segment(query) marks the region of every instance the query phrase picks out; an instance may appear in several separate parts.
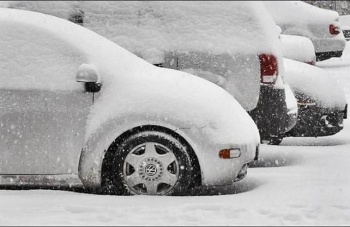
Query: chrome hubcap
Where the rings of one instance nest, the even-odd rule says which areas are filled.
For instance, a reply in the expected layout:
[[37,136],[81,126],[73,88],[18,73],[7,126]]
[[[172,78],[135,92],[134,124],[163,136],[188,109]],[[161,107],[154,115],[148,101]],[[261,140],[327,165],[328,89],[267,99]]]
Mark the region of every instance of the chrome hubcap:
[[144,179],[147,181],[156,181],[160,179],[162,177],[164,169],[163,164],[155,158],[148,158],[146,159],[140,163],[139,168],[139,175]]
[[170,149],[159,143],[147,142],[136,147],[132,150],[129,153],[126,157],[123,167],[123,173],[125,181],[132,192],[136,194],[153,195],[162,195],[166,194],[173,189],[178,179],[179,173],[179,166],[176,158],[174,154]]

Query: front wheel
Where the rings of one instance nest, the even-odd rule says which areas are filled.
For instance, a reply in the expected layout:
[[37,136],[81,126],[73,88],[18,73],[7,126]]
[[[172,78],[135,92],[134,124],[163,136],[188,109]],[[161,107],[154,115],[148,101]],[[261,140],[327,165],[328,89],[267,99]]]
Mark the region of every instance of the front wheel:
[[182,145],[179,141],[171,136],[161,132],[149,131],[138,133],[129,137],[118,146],[112,158],[112,161],[107,171],[110,172],[108,181],[109,187],[115,189],[109,191],[116,191],[120,194],[155,195],[169,195],[182,192],[188,188],[193,178],[193,168],[189,154],[186,147]]

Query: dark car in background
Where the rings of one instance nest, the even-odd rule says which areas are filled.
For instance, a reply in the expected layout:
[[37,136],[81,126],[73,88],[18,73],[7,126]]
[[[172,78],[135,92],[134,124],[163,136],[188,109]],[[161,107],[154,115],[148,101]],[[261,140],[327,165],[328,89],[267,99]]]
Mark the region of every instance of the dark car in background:
[[298,106],[298,119],[296,124],[285,136],[304,137],[314,137],[334,135],[343,129],[343,120],[347,118],[347,103],[344,93],[339,85],[322,69],[312,65],[285,58],[286,76],[286,80],[291,87],[297,100]]
[[334,79],[327,75],[324,70],[315,66],[315,54],[314,47],[310,39],[302,36],[286,35],[281,35],[281,41],[283,49],[286,76],[286,80],[290,85],[296,97],[298,106],[298,119],[295,127],[285,134],[286,136],[305,137],[312,137],[327,136],[335,134],[343,129],[343,120],[347,118],[347,105],[344,93],[341,88]]

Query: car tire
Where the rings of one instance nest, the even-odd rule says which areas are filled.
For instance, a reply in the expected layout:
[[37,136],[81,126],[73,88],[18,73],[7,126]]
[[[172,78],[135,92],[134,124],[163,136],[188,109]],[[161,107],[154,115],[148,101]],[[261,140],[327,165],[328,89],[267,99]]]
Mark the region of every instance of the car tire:
[[108,178],[105,182],[109,193],[115,194],[132,195],[172,195],[183,194],[188,188],[193,178],[193,166],[187,147],[182,144],[175,138],[162,132],[149,131],[140,132],[131,136],[122,142],[116,149],[109,165],[109,170]]

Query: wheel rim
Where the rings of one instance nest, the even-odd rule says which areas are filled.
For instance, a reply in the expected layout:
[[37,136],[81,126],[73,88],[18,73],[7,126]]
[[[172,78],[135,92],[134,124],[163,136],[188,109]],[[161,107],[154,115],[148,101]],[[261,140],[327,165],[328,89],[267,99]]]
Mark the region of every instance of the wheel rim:
[[139,145],[132,149],[127,155],[123,165],[123,177],[128,186],[134,194],[151,195],[165,195],[173,189],[179,177],[179,165],[173,152],[165,146],[158,143],[148,142]]

